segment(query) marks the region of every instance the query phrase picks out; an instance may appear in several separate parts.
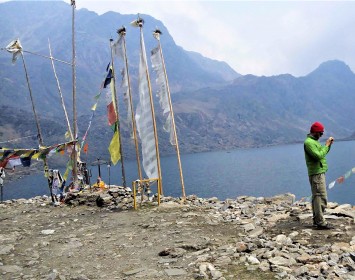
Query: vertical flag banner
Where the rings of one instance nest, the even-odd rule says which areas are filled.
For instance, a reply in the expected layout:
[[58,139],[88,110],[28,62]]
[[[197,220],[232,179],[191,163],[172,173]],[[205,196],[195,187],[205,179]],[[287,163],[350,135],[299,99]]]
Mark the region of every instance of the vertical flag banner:
[[157,75],[156,82],[158,86],[157,96],[164,115],[166,118],[164,126],[163,125],[164,130],[170,134],[170,141],[171,145],[176,145],[175,140],[174,133],[172,125],[172,118],[169,103],[169,99],[166,81],[164,72],[162,59],[160,53],[160,45],[151,51],[151,60],[153,69]]
[[157,96],[159,100],[160,105],[163,110],[163,115],[167,118],[163,127],[165,131],[169,132],[169,137],[170,143],[174,146],[176,150],[181,182],[183,200],[186,198],[184,183],[181,161],[179,147],[176,133],[176,129],[170,94],[170,92],[163,55],[160,42],[160,35],[162,34],[160,30],[156,29],[153,33],[153,37],[158,40],[158,46],[152,50],[151,55],[151,60],[153,69],[157,75],[156,82],[158,86]]
[[106,90],[107,111],[108,117],[108,123],[111,127],[112,126],[117,122],[117,114],[115,108],[116,108],[115,104],[115,100],[113,92],[114,92],[114,83],[112,71],[112,67],[110,64],[108,67],[108,73],[106,78],[104,82],[104,87]]
[[119,160],[121,159],[120,148],[119,133],[117,125],[116,124],[114,134],[109,146],[108,150],[109,150],[111,156],[111,160],[114,165],[116,165]]
[[[133,138],[133,129],[131,105],[130,98],[129,98],[131,94],[128,81],[128,70],[125,65],[124,65],[121,71],[122,80],[121,83],[121,88],[123,92],[123,97],[127,110],[127,121],[129,125],[131,138]],[[124,45],[124,38],[125,37],[121,36],[119,38],[113,45],[114,54],[123,61],[125,60],[126,55]]]
[[146,67],[146,57],[144,41],[143,37],[143,33],[141,31],[141,48],[139,68],[139,103],[137,108],[135,117],[137,124],[137,129],[141,140],[142,146],[143,167],[148,178],[159,178],[158,172],[157,159],[155,144],[154,131],[149,92],[147,76],[146,74],[148,70]]
[[114,129],[114,134],[111,141],[108,149],[111,156],[111,160],[114,165],[121,159],[120,148],[119,134],[118,125],[118,115],[116,111],[116,107],[114,95],[114,84],[113,73],[111,64],[109,64],[107,68],[108,73],[106,78],[104,82],[104,87],[106,89],[107,110],[108,116],[108,124]]

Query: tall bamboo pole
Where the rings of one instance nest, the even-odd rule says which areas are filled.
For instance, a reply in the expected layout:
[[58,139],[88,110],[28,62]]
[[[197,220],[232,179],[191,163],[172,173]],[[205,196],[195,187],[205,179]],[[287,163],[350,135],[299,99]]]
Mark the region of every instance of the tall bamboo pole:
[[138,172],[139,179],[141,180],[143,179],[142,174],[140,159],[139,152],[138,140],[136,128],[136,123],[134,115],[133,101],[132,98],[131,87],[130,78],[128,70],[128,62],[126,48],[126,43],[125,38],[126,30],[127,29],[123,28],[118,30],[118,34],[121,36],[123,41],[124,59],[126,75],[128,83],[128,87],[130,104],[131,113],[132,125],[133,134],[135,146]]
[[55,68],[53,59],[52,54],[51,48],[49,40],[48,41],[50,56],[52,67],[57,84],[58,90],[59,95],[61,100],[62,106],[65,116],[68,128],[68,130],[70,134],[71,140],[74,141],[74,137],[72,132],[69,120],[65,105],[61,89],[60,85]]
[[[76,60],[75,39],[75,11],[76,7],[75,0],[71,0],[72,12],[72,80],[73,112],[73,135],[76,140],[77,136],[77,120],[76,101]],[[76,142],[74,147],[75,147],[73,151],[73,181],[76,186],[77,183],[77,165],[78,157],[77,150],[77,146]]]
[[154,36],[157,39],[159,47],[162,64],[164,72],[165,80],[167,88],[168,98],[169,102],[170,112],[172,120],[172,123],[174,138],[176,146],[175,147],[177,155],[179,169],[181,185],[182,187],[182,195],[184,199],[186,198],[184,182],[182,167],[179,148],[179,144],[178,142],[176,128],[174,116],[172,104],[170,91],[167,74],[163,55],[160,40],[160,34],[161,34],[160,30],[156,30]]
[[[31,88],[25,60],[22,52],[20,52],[23,64],[26,77],[27,84],[28,86],[30,97],[32,105],[32,109],[34,114],[36,124],[38,135],[39,147],[44,146],[44,144],[40,125],[35,106]],[[43,159],[45,176],[47,177],[48,186],[50,191],[51,198],[53,203],[55,202],[50,181],[48,174],[49,170],[46,157]]]
[[126,187],[126,181],[124,165],[124,159],[122,151],[122,145],[120,129],[120,123],[118,107],[118,100],[116,90],[115,74],[114,65],[113,52],[112,43],[113,39],[110,39],[111,60],[112,70],[113,81],[114,83],[113,91],[115,103],[115,108],[117,116],[117,128],[119,135],[120,148],[121,164],[122,175],[123,187]]
[[[156,123],[155,119],[155,115],[153,99],[151,86],[149,74],[148,67],[146,59],[144,59],[145,61],[146,78],[147,78],[149,93],[151,110],[153,125],[156,152],[157,160],[158,178],[159,176],[158,185],[158,192],[161,196],[163,194],[162,181],[161,169],[159,151],[159,145],[158,140]],[[143,44],[144,40],[143,35],[143,21],[142,19],[138,19],[138,23],[140,28],[140,32],[141,38],[140,43],[142,55],[146,58],[145,48],[144,50],[143,48]]]

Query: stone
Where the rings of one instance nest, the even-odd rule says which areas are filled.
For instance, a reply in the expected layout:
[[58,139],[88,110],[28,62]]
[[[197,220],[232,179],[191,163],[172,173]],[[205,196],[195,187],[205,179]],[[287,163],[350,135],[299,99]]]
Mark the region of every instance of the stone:
[[0,246],[0,255],[6,255],[10,253],[14,250],[14,245],[10,244],[8,245],[4,245]]
[[186,275],[187,273],[184,269],[172,268],[170,269],[164,269],[165,273],[169,276],[179,276]]
[[2,265],[4,266],[0,266],[0,271],[7,273],[14,273],[19,272],[23,270],[20,266],[14,265]]
[[284,257],[276,256],[277,257],[270,258],[269,261],[271,264],[279,266],[285,266],[289,267],[297,262],[293,259],[288,259]]
[[127,276],[130,276],[138,273],[144,270],[143,268],[139,268],[131,270],[128,271],[124,271],[123,274]]
[[42,229],[41,234],[46,235],[50,235],[54,234],[55,230],[43,230]]

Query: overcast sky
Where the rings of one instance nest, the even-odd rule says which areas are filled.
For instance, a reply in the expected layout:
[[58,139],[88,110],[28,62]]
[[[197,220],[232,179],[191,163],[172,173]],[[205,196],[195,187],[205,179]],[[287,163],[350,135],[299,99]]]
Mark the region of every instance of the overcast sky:
[[77,9],[86,8],[100,14],[110,11],[114,11],[124,14],[148,14],[163,22],[177,44],[187,50],[196,51],[207,57],[227,62],[233,69],[242,74],[264,75],[268,76],[287,73],[297,76],[304,76],[318,67],[320,63],[328,60],[337,59],[344,61],[355,73],[355,1],[249,1],[191,0],[187,1],[179,0],[172,1],[136,0],[125,1],[115,0],[108,1],[102,0],[76,0]]

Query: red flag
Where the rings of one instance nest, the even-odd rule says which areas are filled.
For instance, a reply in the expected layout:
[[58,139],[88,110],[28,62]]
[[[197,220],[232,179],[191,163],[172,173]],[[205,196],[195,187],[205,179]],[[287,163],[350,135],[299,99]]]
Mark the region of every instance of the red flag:
[[108,119],[108,123],[111,127],[117,120],[117,117],[114,106],[113,102],[112,102],[107,105]]
[[86,143],[83,148],[84,153],[86,153],[87,155],[88,151],[88,143]]
[[343,176],[339,177],[336,181],[338,181],[336,182],[340,184],[343,183],[345,178],[343,177],[345,176]]

